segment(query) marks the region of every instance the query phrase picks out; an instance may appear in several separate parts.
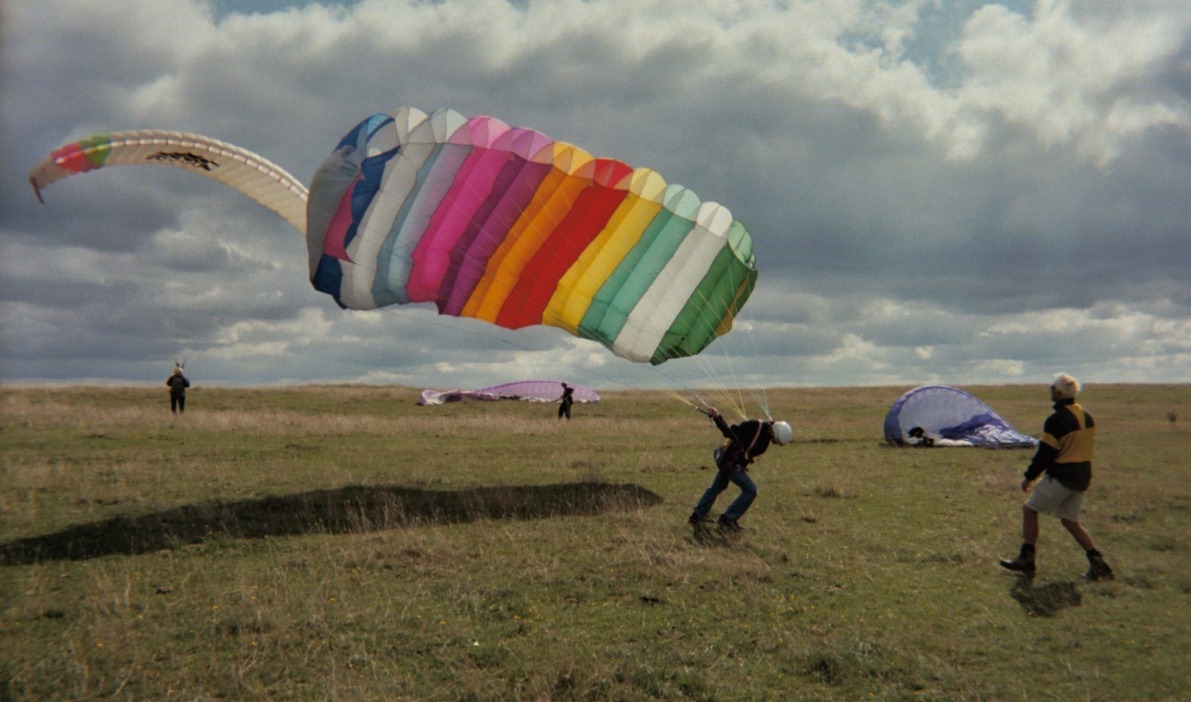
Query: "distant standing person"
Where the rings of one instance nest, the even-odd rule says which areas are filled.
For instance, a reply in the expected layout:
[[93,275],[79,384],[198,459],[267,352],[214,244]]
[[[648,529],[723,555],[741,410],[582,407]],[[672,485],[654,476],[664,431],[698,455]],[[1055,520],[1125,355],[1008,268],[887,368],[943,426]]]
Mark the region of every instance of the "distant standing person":
[[739,424],[729,426],[715,408],[700,410],[711,419],[727,441],[717,455],[717,472],[711,484],[700,498],[688,520],[691,525],[697,526],[703,523],[719,495],[732,483],[742,491],[718,519],[719,528],[735,532],[740,529],[738,521],[750,507],[757,494],[757,488],[748,473],[748,467],[758,457],[766,452],[771,442],[781,445],[788,444],[792,438],[792,430],[789,424],[783,421],[767,421],[756,419],[748,419]]
[[568,421],[571,417],[571,409],[573,402],[573,398],[574,388],[563,382],[562,384],[562,394],[560,404],[558,411],[558,418],[561,419],[565,417]]
[[[1092,538],[1079,522],[1082,501],[1091,481],[1095,424],[1093,417],[1075,400],[1081,386],[1076,379],[1065,373],[1060,373],[1049,388],[1055,411],[1045,421],[1038,448],[1020,484],[1023,492],[1032,492],[1023,507],[1022,534],[1023,542],[1018,556],[1012,560],[1000,560],[1000,566],[1032,578],[1035,572],[1035,546],[1039,532],[1039,512],[1055,516],[1085,551],[1090,565],[1085,578],[1092,581],[1113,579],[1113,572],[1097,549]],[[1040,476],[1044,476],[1040,482],[1033,484]]]
[[191,386],[189,380],[184,376],[182,368],[176,365],[173,373],[165,382],[169,389],[171,412],[176,414],[185,412],[186,389]]

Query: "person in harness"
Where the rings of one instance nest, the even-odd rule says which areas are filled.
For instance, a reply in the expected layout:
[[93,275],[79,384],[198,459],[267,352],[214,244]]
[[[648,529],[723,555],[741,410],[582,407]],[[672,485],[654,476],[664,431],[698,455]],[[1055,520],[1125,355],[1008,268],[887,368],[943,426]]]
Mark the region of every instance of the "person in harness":
[[186,393],[186,389],[190,387],[190,381],[184,376],[182,367],[176,364],[172,375],[167,378],[165,383],[169,388],[169,392],[171,411],[173,414],[184,413],[185,409]]
[[748,472],[748,467],[758,457],[766,452],[772,442],[782,446],[792,441],[792,429],[787,422],[770,420],[748,419],[738,424],[729,425],[715,408],[698,409],[710,418],[725,438],[724,444],[714,452],[718,470],[710,485],[696,504],[688,520],[689,524],[697,526],[705,522],[710,511],[719,495],[732,483],[742,491],[717,520],[719,527],[725,530],[736,531],[740,529],[739,520],[749,508],[757,496],[757,489]]
[[558,419],[565,419],[569,421],[571,417],[571,408],[574,400],[573,396],[574,392],[574,388],[563,381],[562,386],[562,394],[560,400],[560,405],[558,411]]

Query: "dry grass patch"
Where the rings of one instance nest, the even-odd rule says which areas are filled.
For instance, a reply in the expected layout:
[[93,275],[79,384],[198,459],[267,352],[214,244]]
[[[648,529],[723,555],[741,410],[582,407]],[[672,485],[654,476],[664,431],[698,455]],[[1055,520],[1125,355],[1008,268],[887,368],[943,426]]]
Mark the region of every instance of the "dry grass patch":
[[[553,406],[508,402],[417,408],[414,389],[331,386],[268,390],[199,389],[184,417],[169,417],[163,389],[5,389],[0,399],[0,699],[970,699],[1021,699],[1021,652],[1042,652],[1063,664],[1033,667],[1031,685],[1061,699],[1176,699],[1191,683],[1183,658],[1191,628],[1185,533],[1191,533],[1191,495],[1185,479],[1185,432],[1156,411],[1188,396],[1187,388],[1089,387],[1086,402],[1100,425],[1095,485],[1085,504],[1087,523],[1120,575],[1111,583],[1085,584],[1083,556],[1054,521],[1043,523],[1039,578],[1027,589],[994,565],[1017,547],[1021,494],[1016,489],[1029,452],[883,448],[880,421],[903,388],[772,390],[766,393],[773,413],[794,423],[796,443],[770,452],[752,468],[761,492],[739,535],[693,533],[684,520],[710,478],[710,453],[719,440],[709,423],[666,393],[608,393],[600,404],[576,406],[572,422],[556,421]],[[1025,432],[1034,429],[1049,408],[1036,387],[973,390]]]

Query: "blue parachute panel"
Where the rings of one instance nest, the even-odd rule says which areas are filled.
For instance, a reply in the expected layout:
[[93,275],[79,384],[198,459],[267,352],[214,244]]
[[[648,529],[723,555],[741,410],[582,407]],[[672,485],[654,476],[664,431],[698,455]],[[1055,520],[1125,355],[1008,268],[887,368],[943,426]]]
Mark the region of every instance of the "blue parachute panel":
[[933,385],[917,387],[907,392],[892,404],[884,420],[884,436],[889,443],[900,446],[928,445],[943,446],[977,446],[991,448],[1032,448],[1037,446],[1037,439],[1020,433],[988,406],[967,392],[950,386]]

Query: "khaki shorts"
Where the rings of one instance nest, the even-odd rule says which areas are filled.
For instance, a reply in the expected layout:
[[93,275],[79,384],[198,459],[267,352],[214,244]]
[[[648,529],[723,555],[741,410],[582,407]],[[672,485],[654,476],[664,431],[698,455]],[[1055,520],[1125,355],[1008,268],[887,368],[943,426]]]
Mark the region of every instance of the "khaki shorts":
[[1026,503],[1027,507],[1041,513],[1072,521],[1078,522],[1082,503],[1085,491],[1079,490],[1072,490],[1064,486],[1058,481],[1049,476],[1045,476],[1042,480],[1035,485],[1031,494]]

